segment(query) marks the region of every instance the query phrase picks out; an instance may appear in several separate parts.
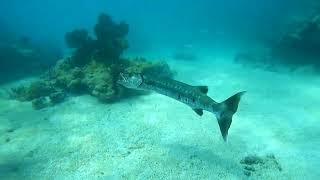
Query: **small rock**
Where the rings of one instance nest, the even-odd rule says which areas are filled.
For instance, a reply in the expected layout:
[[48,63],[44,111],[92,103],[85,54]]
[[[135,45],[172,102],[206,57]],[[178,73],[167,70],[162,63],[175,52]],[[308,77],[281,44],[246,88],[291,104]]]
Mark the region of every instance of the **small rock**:
[[82,92],[86,90],[86,86],[85,85],[81,80],[82,79],[73,79],[75,80],[71,80],[69,84],[67,86],[70,91],[74,93],[77,93]]
[[50,98],[52,104],[55,104],[60,103],[65,99],[66,95],[64,92],[60,91],[56,92],[55,92],[49,95],[49,99]]
[[191,155],[190,154],[190,159],[194,159],[197,158],[197,155],[195,154]]
[[268,171],[272,170],[276,172],[278,172],[282,171],[282,169],[274,154],[268,154],[264,156],[250,155],[244,158],[239,162],[242,164],[243,164],[243,170],[245,175],[250,176],[256,174],[254,173],[261,174],[261,171]]
[[28,152],[26,156],[32,158],[34,155],[34,151],[32,150]]
[[71,72],[73,77],[75,78],[79,78],[80,79],[84,77],[84,74],[82,70],[80,69],[82,68],[76,67],[71,71],[73,72]]
[[131,154],[131,152],[129,151],[127,151],[120,154],[122,155],[120,156],[125,157]]
[[247,176],[251,176],[252,173],[249,171],[244,171],[244,174]]
[[263,163],[263,162],[262,158],[261,158],[256,155],[250,155],[246,157],[239,162],[242,164],[244,164],[249,165]]
[[244,169],[248,171],[255,171],[255,168],[252,166],[244,166]]
[[7,132],[10,133],[14,132],[16,130],[12,128],[10,129],[8,129]]
[[11,140],[8,136],[5,140],[6,143],[10,142],[10,140]]
[[275,154],[269,154],[265,156],[268,158],[271,159],[276,159],[274,155]]
[[32,105],[34,109],[39,110],[47,107],[50,106],[50,102],[48,98],[44,97],[40,97],[40,98],[35,99],[32,101]]

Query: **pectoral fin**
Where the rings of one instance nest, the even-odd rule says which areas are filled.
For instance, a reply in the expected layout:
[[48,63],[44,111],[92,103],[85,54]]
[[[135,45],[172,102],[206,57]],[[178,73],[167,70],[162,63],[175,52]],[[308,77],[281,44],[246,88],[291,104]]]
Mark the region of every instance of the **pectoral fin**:
[[204,115],[203,114],[203,110],[201,109],[192,109],[200,116]]

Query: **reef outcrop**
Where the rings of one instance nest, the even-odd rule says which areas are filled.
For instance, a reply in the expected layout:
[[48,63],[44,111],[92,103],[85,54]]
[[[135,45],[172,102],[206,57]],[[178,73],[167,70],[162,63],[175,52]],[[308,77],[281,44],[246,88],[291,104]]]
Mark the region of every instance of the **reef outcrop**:
[[291,25],[287,27],[287,29],[280,38],[267,47],[255,52],[244,52],[238,53],[235,57],[235,61],[241,63],[246,64],[252,64],[255,66],[271,69],[277,65],[281,64],[288,67],[293,70],[299,67],[304,66],[313,66],[316,71],[320,71],[320,13],[316,13],[316,15],[304,18],[297,22],[291,23]]
[[17,38],[12,35],[6,39],[0,38],[0,82],[5,82],[9,80],[12,80],[30,75],[38,74],[43,73],[43,70],[48,68],[54,65],[57,59],[61,58],[61,54],[59,49],[55,47],[45,43],[41,43],[41,44],[33,42],[30,38],[26,37],[21,37]]
[[280,59],[288,63],[297,64],[297,65],[306,64],[320,66],[320,60],[319,62],[320,54],[320,14],[315,15],[309,18],[304,21],[296,23],[295,27],[296,28],[284,34],[280,40],[272,47],[271,52],[272,57],[275,58]]
[[94,28],[95,38],[89,36],[88,31],[84,29],[80,29],[66,33],[65,39],[68,46],[75,50],[72,56],[58,61],[54,67],[41,76],[40,80],[12,89],[11,97],[23,101],[31,101],[35,109],[41,109],[62,102],[68,94],[89,94],[104,102],[110,103],[116,101],[136,93],[132,93],[133,90],[127,90],[120,86],[116,82],[120,72],[133,73],[140,73],[153,74],[157,76],[172,77],[173,73],[167,64],[162,61],[149,61],[143,58],[127,58],[121,57],[124,51],[128,46],[126,38],[129,28],[125,22],[117,23],[113,22],[109,15],[102,14],[98,17],[98,21]]

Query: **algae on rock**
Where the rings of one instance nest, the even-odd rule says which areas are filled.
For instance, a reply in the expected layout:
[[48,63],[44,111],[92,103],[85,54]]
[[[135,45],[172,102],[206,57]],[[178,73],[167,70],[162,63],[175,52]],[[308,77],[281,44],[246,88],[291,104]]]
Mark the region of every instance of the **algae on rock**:
[[118,94],[117,93],[117,87],[115,81],[116,73],[114,72],[114,68],[110,67],[103,63],[93,61],[87,65],[84,69],[84,73],[85,75],[83,81],[83,82],[89,91],[88,93],[92,95],[97,97],[99,100],[106,101],[111,101],[117,98]]

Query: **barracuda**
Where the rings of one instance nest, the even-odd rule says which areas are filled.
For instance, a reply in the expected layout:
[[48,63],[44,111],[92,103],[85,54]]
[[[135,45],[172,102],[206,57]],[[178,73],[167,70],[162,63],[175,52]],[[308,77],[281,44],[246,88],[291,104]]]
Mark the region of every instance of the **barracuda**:
[[219,103],[207,96],[208,88],[207,86],[192,86],[172,79],[166,78],[158,78],[153,76],[149,76],[141,74],[127,74],[121,73],[117,82],[121,85],[127,88],[134,89],[153,91],[166,96],[170,97],[187,105],[193,109],[199,116],[203,116],[203,110],[213,113],[217,118],[221,133],[225,142],[227,139],[228,131],[232,122],[232,117],[234,113],[236,113],[241,96],[246,92],[244,91],[236,94],[230,97],[223,102]]

